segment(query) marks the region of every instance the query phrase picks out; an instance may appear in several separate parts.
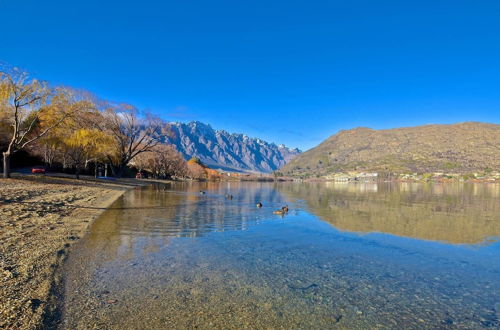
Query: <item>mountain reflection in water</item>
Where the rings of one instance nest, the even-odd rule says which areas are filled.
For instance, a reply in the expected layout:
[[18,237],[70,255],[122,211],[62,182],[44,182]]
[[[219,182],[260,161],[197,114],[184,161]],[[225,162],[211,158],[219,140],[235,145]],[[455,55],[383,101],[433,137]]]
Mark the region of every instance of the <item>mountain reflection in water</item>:
[[437,184],[402,183],[360,184],[326,183],[305,183],[279,186],[278,190],[288,199],[295,201],[301,200],[305,201],[307,209],[339,230],[363,233],[376,232],[391,234],[399,236],[459,244],[479,244],[500,238],[500,184]]
[[[64,267],[64,299],[61,328],[70,329],[104,328],[108,329],[183,328],[298,328],[309,329],[348,328],[364,329],[373,328],[411,329],[428,328],[500,328],[500,244],[494,240],[500,236],[500,186],[491,184],[380,184],[282,183],[232,183],[175,183],[139,188],[127,192],[97,219],[86,236],[74,245]],[[283,217],[274,215],[273,211],[288,204],[291,211]],[[257,202],[263,202],[263,208],[256,208]],[[233,199],[224,198],[226,194],[234,195]]]

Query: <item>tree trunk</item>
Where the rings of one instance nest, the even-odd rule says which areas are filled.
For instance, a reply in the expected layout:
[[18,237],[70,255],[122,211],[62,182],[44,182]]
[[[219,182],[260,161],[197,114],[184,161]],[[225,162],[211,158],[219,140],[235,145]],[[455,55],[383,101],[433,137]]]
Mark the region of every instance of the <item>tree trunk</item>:
[[121,165],[120,165],[117,170],[115,174],[115,177],[120,178],[122,177],[125,170],[125,167]]
[[111,175],[114,177],[117,177],[117,169],[115,165],[111,163],[110,162],[109,167],[111,171]]
[[3,155],[3,177],[6,178],[10,178],[10,160],[11,154],[8,152],[4,152]]
[[116,166],[112,164],[110,165],[113,176],[117,178],[121,178],[123,175],[126,169],[126,162],[122,161],[119,165]]

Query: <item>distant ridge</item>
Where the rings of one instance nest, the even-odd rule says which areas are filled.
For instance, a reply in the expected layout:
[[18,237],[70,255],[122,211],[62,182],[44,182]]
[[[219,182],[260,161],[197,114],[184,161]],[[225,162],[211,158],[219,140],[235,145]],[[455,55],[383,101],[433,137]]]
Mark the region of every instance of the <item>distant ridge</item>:
[[223,130],[214,130],[210,125],[196,121],[187,123],[183,123],[173,122],[168,124],[170,133],[169,136],[165,136],[165,141],[175,146],[179,152],[183,154],[186,159],[193,157],[197,157],[205,164],[212,168],[242,172],[254,172],[269,173],[284,165],[302,151],[290,148],[283,145],[278,145],[273,143],[269,143],[258,138],[251,138],[243,134],[229,133]]
[[422,173],[437,172],[460,173],[490,170],[500,170],[500,125],[476,122],[465,122],[456,124],[446,125],[431,124],[423,126],[378,130],[362,127],[340,131],[326,140],[316,147],[303,153],[284,166],[280,171],[287,175],[298,176],[321,176],[337,172],[350,171],[366,171],[408,173],[418,172]]

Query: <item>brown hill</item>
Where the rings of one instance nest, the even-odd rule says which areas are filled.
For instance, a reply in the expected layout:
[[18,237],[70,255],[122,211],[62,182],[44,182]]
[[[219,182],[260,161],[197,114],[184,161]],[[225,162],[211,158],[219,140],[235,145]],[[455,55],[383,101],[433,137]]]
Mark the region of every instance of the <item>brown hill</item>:
[[330,137],[318,146],[299,155],[280,170],[283,174],[288,175],[305,177],[312,176],[320,176],[336,172],[351,171],[364,171],[410,173],[448,172],[465,173],[479,171],[500,170],[500,125],[474,122],[466,122],[449,125],[430,125],[382,130],[376,130],[368,128],[357,128],[349,130],[344,130]]

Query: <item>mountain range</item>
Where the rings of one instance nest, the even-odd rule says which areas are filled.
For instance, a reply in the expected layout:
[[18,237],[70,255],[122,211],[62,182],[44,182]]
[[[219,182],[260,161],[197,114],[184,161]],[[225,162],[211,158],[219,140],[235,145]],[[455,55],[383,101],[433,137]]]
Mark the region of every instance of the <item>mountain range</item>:
[[215,130],[209,125],[196,121],[187,123],[172,122],[168,124],[168,128],[169,134],[164,137],[164,142],[174,145],[179,152],[187,159],[194,157],[198,158],[206,165],[213,168],[231,171],[244,172],[252,172],[269,173],[276,170],[284,165],[296,156],[302,152],[298,149],[293,149],[285,146],[267,142],[257,138],[251,138],[246,135],[233,133],[222,130]]
[[450,173],[469,173],[479,171],[500,170],[500,125],[496,124],[473,122],[467,122],[449,125],[431,125],[379,130],[363,127],[347,130],[343,130],[332,136],[316,147],[300,154],[280,170],[283,174],[300,177],[323,176],[336,172],[357,171],[387,172],[396,173],[412,173],[416,172],[425,173],[441,172]]

